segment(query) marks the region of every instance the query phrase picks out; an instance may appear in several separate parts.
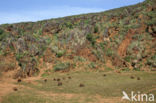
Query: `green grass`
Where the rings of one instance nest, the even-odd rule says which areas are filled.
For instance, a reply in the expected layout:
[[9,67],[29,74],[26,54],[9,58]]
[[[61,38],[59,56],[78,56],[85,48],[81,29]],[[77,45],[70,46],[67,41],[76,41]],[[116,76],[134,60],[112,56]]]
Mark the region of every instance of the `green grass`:
[[42,92],[40,92],[36,90],[23,90],[21,91],[14,93],[7,95],[9,96],[4,97],[2,103],[87,103],[89,102],[94,103],[95,99],[93,98],[95,97],[89,96],[84,97],[86,98],[78,96],[70,97],[70,94],[69,97],[65,95],[64,98],[62,95],[56,94],[55,93],[54,96],[50,96],[54,94],[46,93]]
[[[94,95],[99,95],[103,98],[105,98],[122,97],[122,92],[123,90],[129,93],[132,91],[139,91],[143,93],[151,93],[156,94],[156,90],[153,89],[156,85],[156,72],[150,72],[152,73],[144,72],[124,72],[120,73],[108,72],[101,72],[103,71],[97,72],[84,72],[78,71],[80,72],[60,73],[53,73],[50,75],[45,78],[47,78],[47,82],[45,83],[43,79],[35,81],[38,83],[33,84],[27,83],[23,81],[20,85],[23,85],[32,89],[33,90],[26,89],[13,93],[3,98],[3,102],[1,103],[87,103],[89,102],[94,103],[98,103],[98,99]],[[60,78],[63,85],[61,86],[57,86],[57,81],[53,81],[53,78]],[[74,96],[70,98],[69,98],[61,94],[70,94]],[[80,83],[84,84],[86,86],[82,87],[79,87]],[[136,78],[132,79],[129,77],[133,75]],[[141,80],[137,80],[137,76],[141,78]],[[67,79],[70,75],[71,79]],[[51,95],[54,94],[58,94],[54,96]],[[107,74],[104,77],[103,74]],[[65,80],[62,79],[64,76]]]

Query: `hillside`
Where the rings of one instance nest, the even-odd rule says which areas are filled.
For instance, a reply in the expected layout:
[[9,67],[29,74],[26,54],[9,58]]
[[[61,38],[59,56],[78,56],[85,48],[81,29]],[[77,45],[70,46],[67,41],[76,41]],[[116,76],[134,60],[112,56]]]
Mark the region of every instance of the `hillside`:
[[42,21],[21,23],[13,24],[6,24],[0,25],[0,76],[3,76],[3,74],[8,72],[13,71],[11,77],[16,78],[22,78],[39,75],[40,74],[44,76],[54,72],[62,72],[86,70],[93,71],[99,70],[104,71],[114,71],[118,72],[125,71],[156,71],[156,0],[147,0],[142,3],[130,6],[120,8],[98,13],[71,16],[62,18],[46,20]]

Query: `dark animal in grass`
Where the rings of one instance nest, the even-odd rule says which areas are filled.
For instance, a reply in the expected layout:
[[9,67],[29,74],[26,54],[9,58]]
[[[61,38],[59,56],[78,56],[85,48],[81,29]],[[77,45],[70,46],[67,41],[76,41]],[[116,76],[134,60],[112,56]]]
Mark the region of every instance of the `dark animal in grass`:
[[68,79],[72,79],[71,78],[69,75]]
[[56,80],[54,77],[53,81],[57,81]]
[[14,91],[18,91],[18,90],[15,86],[13,89]]
[[129,78],[133,79],[136,77],[132,76]]
[[106,75],[107,74],[103,74],[104,78]]
[[62,82],[58,82],[58,86],[62,86]]
[[23,80],[20,79],[18,79],[17,82],[19,83]]
[[84,87],[84,84],[80,84],[79,87]]
[[140,77],[137,77],[137,80],[140,80]]
[[47,82],[47,79],[44,79],[44,82]]
[[58,77],[57,81],[61,81],[60,80]]

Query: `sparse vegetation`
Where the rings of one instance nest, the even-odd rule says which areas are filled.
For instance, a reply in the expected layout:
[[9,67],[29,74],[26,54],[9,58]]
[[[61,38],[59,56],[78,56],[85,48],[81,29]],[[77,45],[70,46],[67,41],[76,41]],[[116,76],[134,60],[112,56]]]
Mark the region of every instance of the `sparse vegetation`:
[[[85,14],[41,21],[12,24],[6,24],[0,25],[0,77],[3,76],[3,72],[8,73],[7,77],[12,77],[15,79],[22,79],[20,83],[16,81],[15,85],[19,85],[15,88],[11,87],[13,93],[6,96],[1,103],[30,103],[28,102],[37,103],[59,103],[63,102],[68,103],[76,103],[80,100],[80,103],[100,103],[103,98],[115,98],[121,96],[121,91],[126,90],[129,92],[132,90],[138,90],[146,92],[150,90],[155,93],[152,86],[156,85],[155,79],[156,63],[156,15],[155,0],[147,0],[142,3],[98,13]],[[43,78],[36,81],[28,82],[23,80],[22,78],[32,77],[37,75]],[[20,84],[25,86],[19,88]],[[101,99],[98,102],[97,97]],[[10,75],[10,72],[15,73]],[[53,94],[50,93],[55,93],[53,99]],[[26,86],[30,89],[24,87]],[[113,87],[118,87],[117,89]]]
[[66,62],[68,63],[59,63],[53,66],[54,71],[65,71],[69,70],[70,66],[70,63]]
[[[23,81],[19,84],[24,87],[29,87],[27,88],[18,88],[18,91],[11,93],[4,97],[2,103],[11,103],[9,102],[15,103],[19,103],[24,102],[29,103],[27,102],[40,103],[46,103],[44,102],[51,103],[59,103],[63,102],[68,103],[73,103],[77,102],[84,103],[91,102],[97,103],[101,100],[105,100],[105,99],[109,98],[114,102],[118,102],[122,103],[121,99],[113,99],[117,97],[122,97],[122,91],[125,89],[129,96],[131,92],[132,91],[140,91],[142,92],[152,90],[150,91],[152,94],[156,94],[155,90],[153,89],[155,88],[150,85],[156,85],[155,78],[155,73],[137,72],[122,72],[120,75],[116,73],[112,73],[108,72],[109,73],[103,72],[73,72],[69,74],[69,75],[73,77],[72,79],[68,79],[64,81],[60,80],[61,81],[53,81],[53,78],[57,78],[68,77],[67,74],[58,73],[52,74],[46,77],[47,78],[47,82],[42,81],[46,79],[42,79],[35,81],[35,84],[31,83],[28,83],[24,81]],[[97,98],[96,95],[100,95],[100,98]],[[107,75],[104,78],[103,74]],[[72,95],[72,98],[67,97]],[[118,89],[114,88],[117,87]]]

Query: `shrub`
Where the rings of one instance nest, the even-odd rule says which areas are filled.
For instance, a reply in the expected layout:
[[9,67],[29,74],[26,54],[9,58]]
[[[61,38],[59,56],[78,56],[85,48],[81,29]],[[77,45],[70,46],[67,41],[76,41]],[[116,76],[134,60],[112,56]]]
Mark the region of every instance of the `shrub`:
[[94,27],[94,33],[98,33],[99,29],[97,25]]
[[40,76],[44,77],[48,77],[50,75],[48,73],[44,73]]
[[84,58],[79,56],[75,56],[74,59],[76,61],[85,62],[87,60]]
[[155,63],[156,59],[156,53],[155,55],[148,59],[147,60],[146,64],[150,66],[151,67],[156,67],[156,61]]
[[94,38],[92,34],[88,34],[86,37],[87,40],[91,42],[92,45],[95,45],[96,41],[96,40],[95,36]]
[[96,66],[94,62],[92,62],[87,66],[92,69],[96,69]]
[[65,36],[60,36],[64,38],[63,40],[65,40],[65,43],[68,43],[72,46],[70,48],[78,49],[84,46],[86,41],[86,37],[85,32],[84,30],[81,30],[77,28],[72,28],[74,29],[68,30],[64,33],[62,34]]
[[148,26],[155,25],[156,23],[156,18],[151,18],[153,19],[147,20],[145,22]]
[[121,70],[125,71],[129,71],[131,70],[127,67],[126,67]]
[[135,71],[140,71],[140,68],[134,68]]
[[7,37],[9,35],[7,33],[1,32],[0,37],[0,41],[1,41]]
[[71,63],[59,63],[53,66],[54,71],[63,71],[61,70],[65,71],[63,70],[69,70],[70,64]]
[[156,61],[156,53],[155,55],[150,58],[154,61]]
[[132,57],[130,56],[126,56],[124,59],[125,61],[130,62]]
[[43,28],[40,28],[37,32],[38,35],[42,35]]
[[65,54],[65,50],[59,50],[56,54],[56,55],[58,58],[63,56]]
[[101,47],[104,52],[105,50],[105,44],[104,43],[100,43],[100,47]]
[[4,54],[2,50],[0,50],[0,55],[3,55]]
[[104,54],[102,49],[97,49],[99,50],[93,50],[92,52],[97,58],[99,60],[104,63],[105,63]]
[[23,53],[18,53],[16,54],[16,58],[18,61],[22,58],[27,55],[27,52]]
[[66,27],[72,29],[73,27],[72,23],[70,22],[66,22],[65,25]]
[[0,35],[3,34],[3,30],[1,28],[0,31]]
[[113,50],[110,48],[108,48],[106,52],[106,55],[110,57],[111,56],[114,54]]

